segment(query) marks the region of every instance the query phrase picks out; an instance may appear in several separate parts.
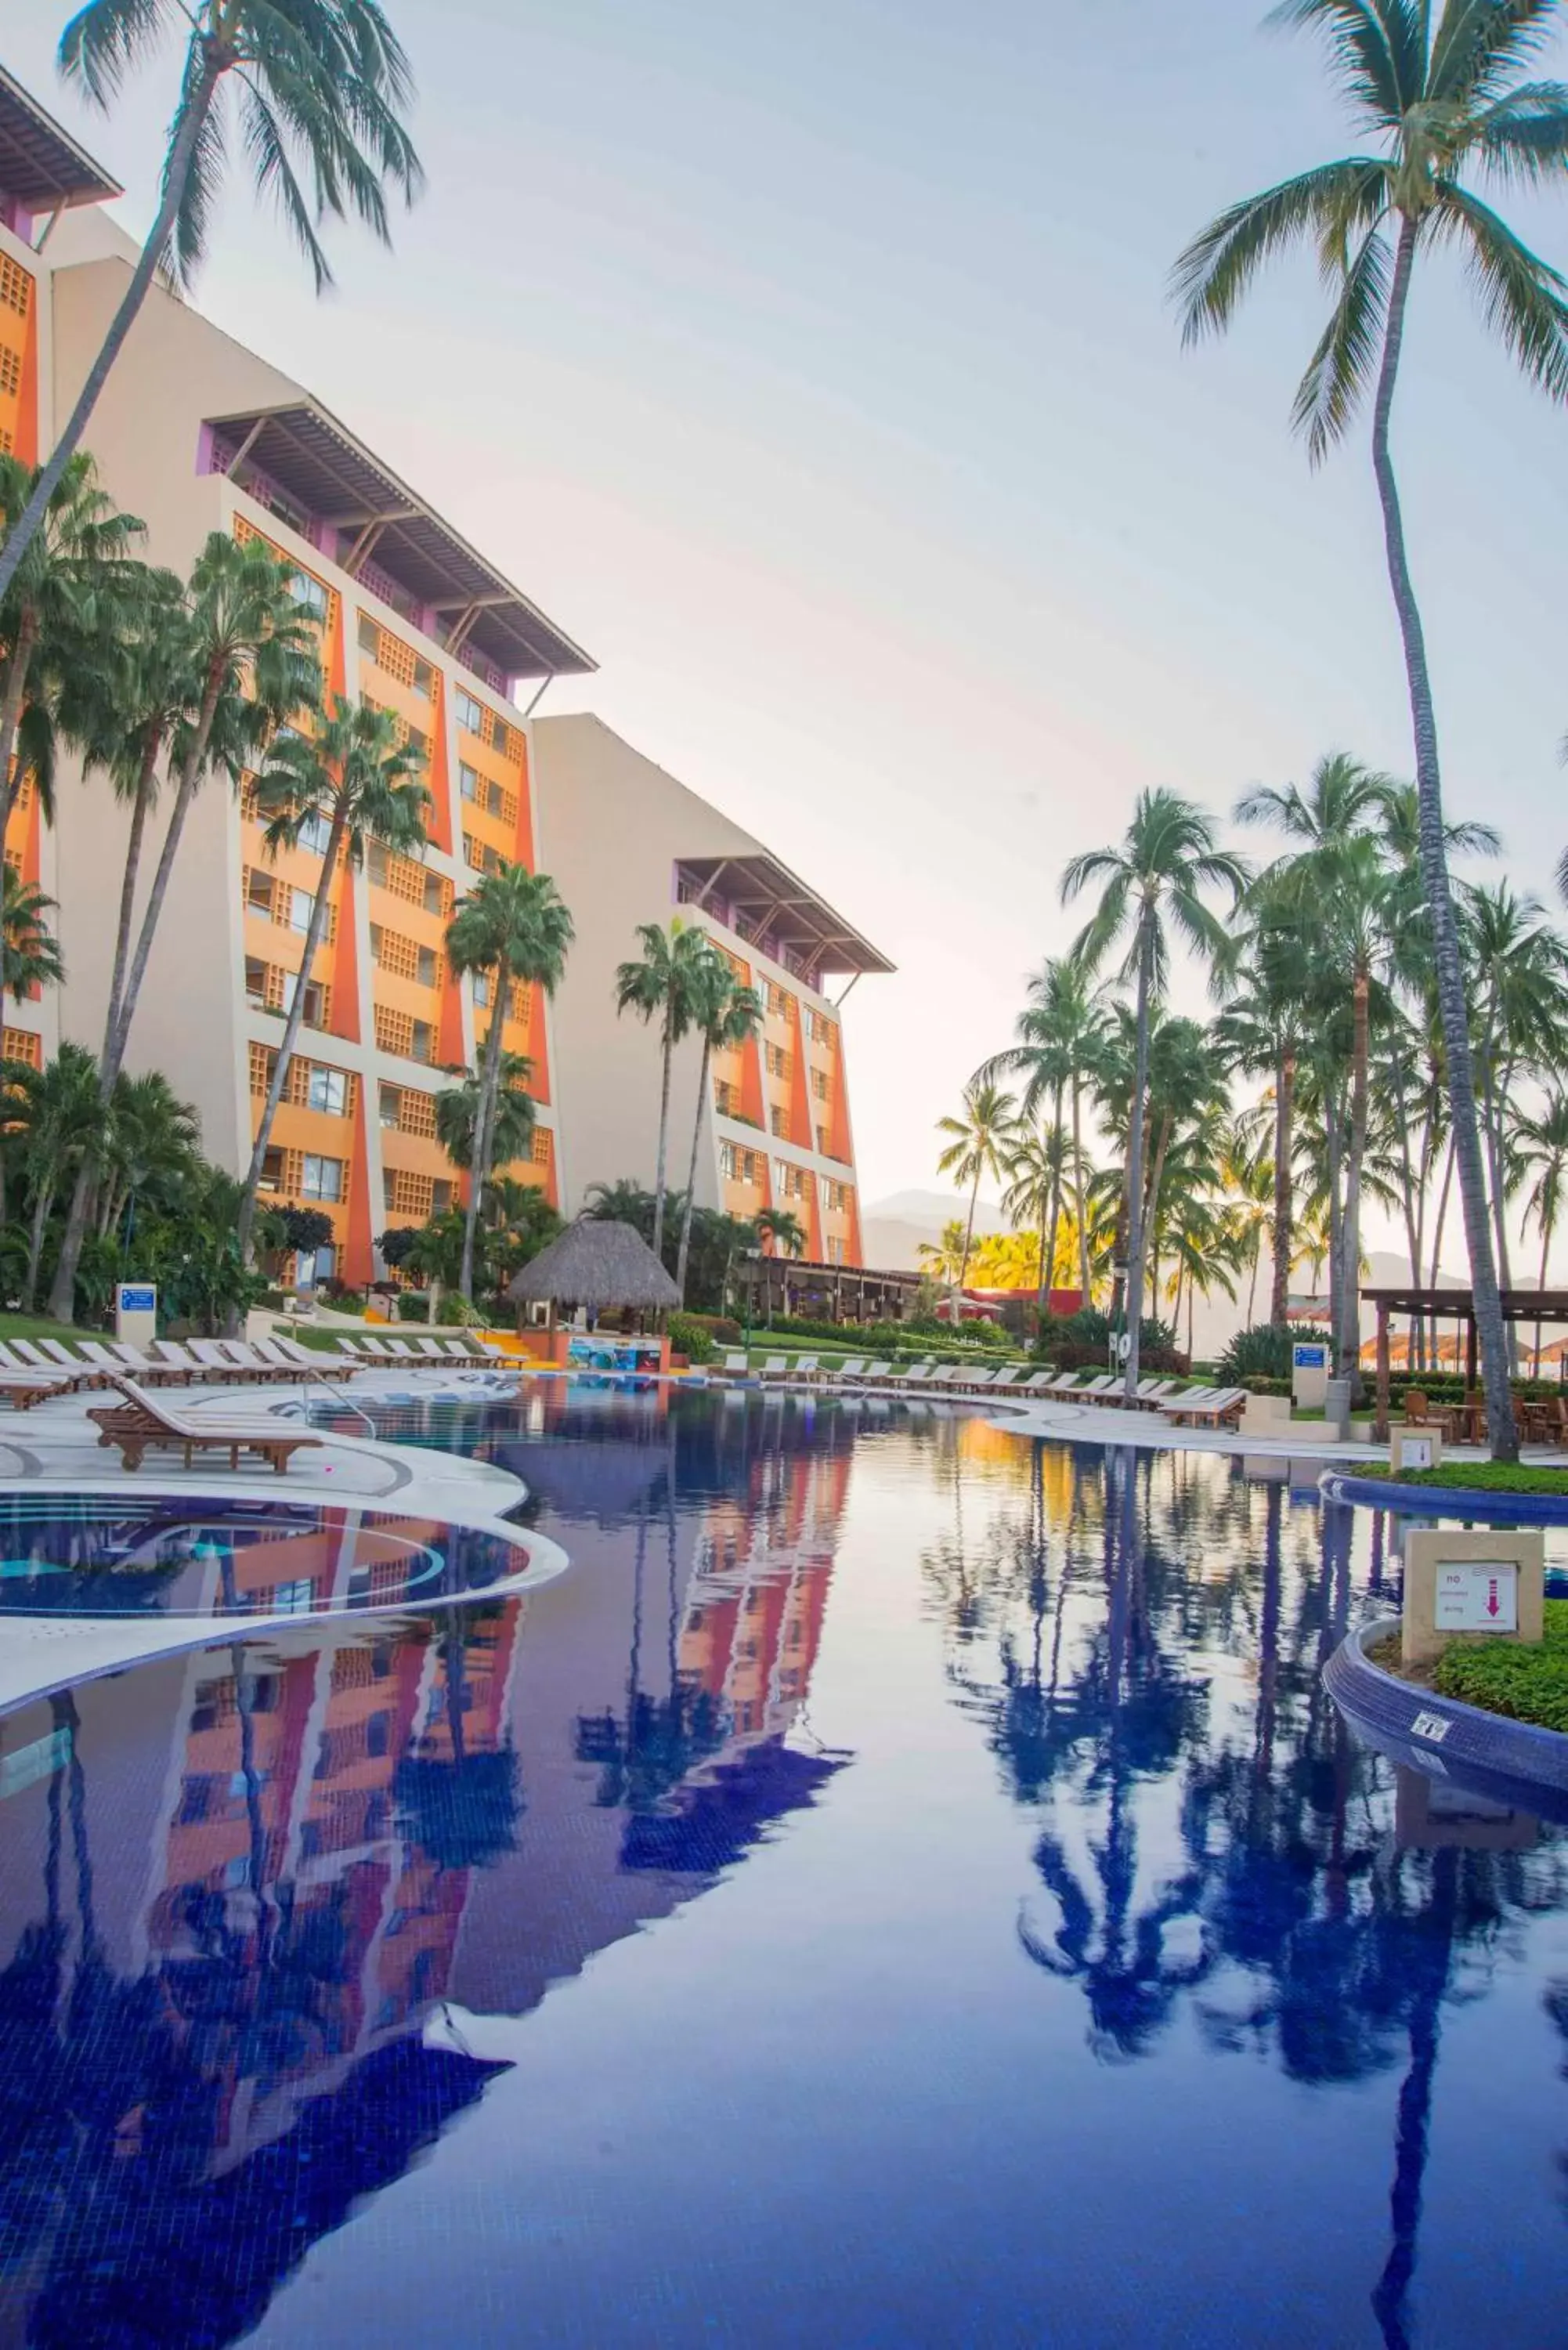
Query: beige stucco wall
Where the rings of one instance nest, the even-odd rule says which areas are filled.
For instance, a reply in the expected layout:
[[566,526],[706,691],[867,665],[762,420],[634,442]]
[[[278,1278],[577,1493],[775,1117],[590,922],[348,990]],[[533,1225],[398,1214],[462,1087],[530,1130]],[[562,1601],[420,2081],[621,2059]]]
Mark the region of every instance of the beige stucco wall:
[[[200,433],[205,417],[301,396],[297,387],[164,291],[154,289],[134,327],[90,421],[88,440],[110,495],[148,525],[147,559],[185,572],[210,531],[225,524],[224,484],[196,472]],[[198,1111],[208,1152],[237,1169],[249,1154],[248,1100],[243,1072],[243,944],[236,888],[236,817],[228,786],[213,783],[193,806],[151,959],[128,1056],[132,1069],[163,1068]],[[61,1003],[62,1034],[96,1047],[101,1037],[129,820],[106,784],[67,770],[58,787],[57,847],[61,938],[68,975]],[[115,256],[54,270],[54,389],[57,414],[67,411],[126,285],[128,264]],[[143,867],[151,882],[167,802]]]
[[[761,853],[762,844],[590,715],[535,719],[530,727],[538,858],[573,913],[577,936],[556,1003],[556,1093],[564,1138],[564,1208],[575,1213],[588,1185],[627,1177],[652,1188],[656,1162],[660,1069],[657,1034],[632,1015],[618,1019],[612,993],[616,966],[638,954],[637,925],[672,919],[676,858]],[[694,1039],[677,1050],[672,1093],[670,1180],[683,1188],[689,1165],[701,1051]],[[716,1163],[707,1139],[699,1156],[698,1203],[717,1205]]]

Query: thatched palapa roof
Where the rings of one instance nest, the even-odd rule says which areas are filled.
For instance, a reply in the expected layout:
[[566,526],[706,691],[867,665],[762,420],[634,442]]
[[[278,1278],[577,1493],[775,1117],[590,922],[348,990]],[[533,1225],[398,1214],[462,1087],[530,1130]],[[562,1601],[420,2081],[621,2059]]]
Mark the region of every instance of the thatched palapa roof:
[[624,1222],[584,1217],[578,1220],[521,1270],[509,1285],[507,1295],[513,1304],[545,1302],[567,1309],[663,1311],[680,1306],[680,1293],[673,1280],[634,1227]]

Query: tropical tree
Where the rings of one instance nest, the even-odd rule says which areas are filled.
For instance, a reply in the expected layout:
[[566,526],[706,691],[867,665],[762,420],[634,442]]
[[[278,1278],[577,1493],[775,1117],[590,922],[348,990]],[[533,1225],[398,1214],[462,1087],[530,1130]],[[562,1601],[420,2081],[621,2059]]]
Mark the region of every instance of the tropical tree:
[[1033,1223],[1038,1248],[1037,1310],[1044,1318],[1055,1274],[1064,1180],[1073,1162],[1072,1137],[1059,1122],[1047,1122],[1028,1130],[1023,1129],[1007,1162],[1008,1186],[1002,1196],[1002,1207],[1015,1225]]
[[[295,569],[258,539],[243,542],[216,531],[209,536],[192,567],[182,619],[171,622],[176,663],[188,663],[190,672],[178,706],[167,704],[159,740],[167,739],[173,802],[135,947],[128,964],[116,956],[124,976],[119,1001],[110,1000],[99,1064],[100,1097],[106,1109],[125,1056],[145,974],[192,804],[202,784],[217,770],[236,785],[280,727],[308,713],[319,700],[320,672],[314,630],[295,599]],[[51,1290],[48,1310],[59,1320],[74,1318],[76,1274],[96,1166],[89,1153],[78,1168]],[[134,871],[121,886],[122,919],[134,892]],[[140,858],[140,836],[134,823],[128,861]]]
[[35,988],[61,983],[66,973],[58,944],[47,921],[57,902],[6,865],[0,868],[0,990],[19,1000]]
[[661,1059],[660,1102],[655,1180],[654,1252],[661,1256],[665,1217],[670,1107],[674,1047],[690,1034],[708,999],[711,978],[711,963],[717,951],[706,931],[676,916],[667,929],[656,922],[638,926],[637,934],[643,949],[641,958],[619,963],[613,986],[618,1014],[633,1012],[646,1024],[659,1022]]
[[713,1051],[737,1047],[757,1035],[763,1017],[763,1004],[756,991],[740,982],[728,960],[714,950],[696,985],[692,1021],[701,1040],[701,1056],[688,1182],[680,1222],[678,1257],[675,1277],[684,1305],[701,1138],[709,1108],[709,1078]]
[[[533,1076],[533,1064],[529,1056],[503,1051],[489,1152],[492,1168],[512,1165],[529,1154],[535,1128],[535,1104],[527,1090]],[[458,1082],[436,1094],[434,1113],[436,1138],[453,1167],[462,1171],[472,1171],[483,1090],[482,1076],[457,1065],[446,1072]]]
[[474,1141],[460,1289],[466,1301],[472,1302],[474,1242],[483,1189],[495,1160],[493,1143],[507,1009],[514,984],[537,987],[553,997],[576,934],[572,918],[549,875],[531,873],[519,864],[503,864],[498,871],[483,875],[455,908],[445,934],[448,962],[455,976],[484,977],[490,989],[490,1020],[482,1067],[482,1090]]
[[1218,847],[1212,817],[1167,788],[1141,793],[1123,843],[1071,859],[1062,879],[1063,903],[1072,902],[1094,881],[1103,884],[1099,905],[1074,949],[1075,958],[1093,972],[1124,939],[1127,948],[1121,976],[1135,986],[1136,1053],[1127,1174],[1128,1213],[1127,1355],[1125,1392],[1130,1399],[1137,1387],[1145,1267],[1144,1150],[1151,1014],[1156,997],[1165,994],[1170,959],[1168,922],[1195,952],[1212,962],[1223,953],[1226,934],[1201,895],[1206,889],[1226,889],[1233,906],[1245,888],[1249,873],[1241,859]]
[[1409,563],[1390,429],[1416,261],[1445,244],[1462,253],[1489,324],[1528,379],[1557,401],[1568,400],[1568,285],[1517,236],[1470,182],[1503,188],[1561,184],[1568,176],[1568,87],[1530,78],[1530,68],[1561,13],[1561,0],[1444,0],[1440,7],[1402,0],[1283,0],[1275,18],[1324,34],[1335,78],[1372,150],[1317,167],[1229,208],[1187,247],[1175,270],[1187,340],[1226,330],[1266,262],[1303,243],[1315,250],[1334,306],[1296,393],[1293,419],[1315,463],[1328,454],[1372,395],[1372,452],[1391,589],[1401,635],[1415,751],[1421,860],[1492,1451],[1501,1460],[1517,1457],[1506,1340],[1487,1200],[1458,925],[1448,870],[1434,697],[1422,620]]
[[970,1197],[964,1243],[954,1286],[961,1291],[967,1273],[981,1182],[987,1175],[999,1183],[1004,1180],[1018,1137],[1015,1100],[995,1085],[977,1076],[964,1090],[961,1113],[938,1120],[938,1132],[949,1139],[938,1159],[939,1171],[950,1177],[956,1187],[969,1186]]
[[[1238,1262],[1248,1272],[1247,1326],[1255,1321],[1256,1288],[1262,1243],[1275,1225],[1277,1191],[1274,1165],[1267,1144],[1256,1139],[1245,1119],[1233,1118],[1225,1128],[1220,1144],[1219,1171],[1224,1193],[1223,1224],[1235,1245]],[[1285,1318],[1283,1311],[1275,1318],[1282,1324]]]
[[1091,1280],[1087,1203],[1088,1172],[1084,1150],[1082,1114],[1084,1092],[1096,1084],[1107,1044],[1108,1014],[1091,972],[1071,957],[1048,960],[1027,983],[1027,1003],[1015,1023],[1015,1044],[983,1065],[976,1074],[986,1082],[1020,1075],[1025,1079],[1019,1104],[1023,1120],[1033,1121],[1049,1102],[1052,1126],[1062,1125],[1064,1098],[1070,1108],[1075,1211],[1079,1246],[1079,1285],[1086,1302]]
[[1560,1065],[1568,1031],[1568,962],[1561,940],[1547,927],[1538,899],[1518,896],[1505,884],[1472,888],[1465,893],[1460,920],[1476,1022],[1474,1061],[1490,1177],[1498,1266],[1502,1287],[1511,1286],[1507,1210],[1510,1192],[1516,1187],[1509,1157],[1509,1114],[1521,1068]]
[[[1516,1118],[1512,1139],[1513,1149],[1525,1173],[1535,1177],[1525,1201],[1525,1217],[1535,1223],[1542,1239],[1539,1287],[1546,1289],[1551,1248],[1568,1191],[1568,1093],[1555,1087],[1537,1113]],[[1542,1324],[1538,1318],[1535,1327],[1535,1353],[1539,1359],[1542,1342]]]
[[229,137],[224,85],[237,86],[239,130],[257,192],[275,200],[311,268],[318,294],[333,282],[317,228],[352,211],[382,243],[389,243],[388,192],[412,202],[422,182],[421,168],[403,121],[413,98],[408,61],[377,0],[201,0],[175,8],[159,0],[88,0],[64,28],[59,68],[91,103],[109,111],[129,73],[147,61],[173,21],[187,27],[179,101],[164,159],[159,209],[116,313],[52,454],[0,550],[0,598],[4,597],[43,524],[122,346],[161,268],[188,292],[204,257],[210,222],[225,172]]
[[61,1182],[99,1147],[102,1116],[92,1057],[83,1047],[66,1042],[30,1087],[26,1109],[26,1158],[32,1195],[32,1210],[21,1302],[24,1311],[33,1310],[49,1218]]
[[753,1220],[758,1238],[769,1246],[774,1254],[799,1259],[804,1257],[806,1244],[806,1232],[799,1219],[792,1211],[773,1206],[763,1206]]
[[374,836],[392,853],[411,856],[423,846],[429,795],[420,777],[423,759],[406,747],[400,723],[390,711],[338,698],[308,734],[291,730],[275,738],[256,781],[256,806],[268,857],[296,847],[306,827],[327,827],[320,870],[286,1014],[247,1170],[238,1223],[241,1253],[248,1250],[261,1178],[278,1107],[284,1096],[341,862],[355,869],[362,864],[368,837]]
[[114,603],[138,567],[129,557],[145,525],[118,511],[99,484],[94,460],[84,452],[62,467],[40,510],[41,526],[30,536],[26,560],[5,568],[22,515],[36,496],[40,476],[11,455],[0,455],[0,525],[7,532],[0,559],[0,837],[4,835],[23,785],[31,774],[46,798],[53,777],[52,696],[88,645],[112,629]]
[[176,1208],[199,1159],[200,1126],[193,1106],[180,1099],[164,1074],[155,1070],[130,1076],[122,1071],[115,1082],[99,1170],[98,1232],[105,1237],[123,1222],[128,1245],[134,1230],[138,1202],[150,1194]]

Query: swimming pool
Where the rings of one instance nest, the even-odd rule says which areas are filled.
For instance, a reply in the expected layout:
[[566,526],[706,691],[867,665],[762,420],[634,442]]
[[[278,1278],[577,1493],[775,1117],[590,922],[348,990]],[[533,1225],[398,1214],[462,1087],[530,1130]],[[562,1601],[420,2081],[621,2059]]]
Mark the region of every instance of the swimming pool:
[[496,1534],[385,1511],[176,1493],[149,1497],[129,1482],[123,1496],[13,1490],[0,1496],[0,1611],[29,1615],[271,1617],[438,1604],[512,1578],[530,1567],[526,1551]]
[[1318,1666],[1347,1624],[1386,1608],[1393,1568],[1380,1524],[1209,1457],[1033,1445],[953,1411],[701,1396],[608,1397],[541,1384],[510,1409],[410,1415],[402,1435],[484,1451],[521,1470],[573,1569],[520,1601],[244,1636],[26,1707],[0,1722],[0,2295],[13,2337],[38,2344],[476,2344],[1534,2345],[1561,2336],[1568,2114],[1568,1850],[1560,1833],[1359,1752],[1320,1688]]

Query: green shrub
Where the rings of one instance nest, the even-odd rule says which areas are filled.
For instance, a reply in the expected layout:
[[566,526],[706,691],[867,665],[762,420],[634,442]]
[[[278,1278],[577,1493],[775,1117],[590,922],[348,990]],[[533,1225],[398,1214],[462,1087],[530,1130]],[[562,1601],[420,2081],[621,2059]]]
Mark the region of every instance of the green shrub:
[[743,1333],[741,1324],[729,1315],[697,1313],[687,1313],[683,1317],[686,1322],[702,1329],[717,1347],[734,1347],[741,1346]]
[[1434,1670],[1434,1685],[1442,1694],[1508,1717],[1562,1731],[1568,1731],[1568,1600],[1546,1600],[1544,1607],[1544,1638],[1539,1646],[1491,1640],[1454,1642],[1444,1651]]
[[[1568,1471],[1540,1464],[1459,1461],[1449,1460],[1432,1469],[1405,1469],[1397,1482],[1405,1484],[1443,1489],[1568,1498]],[[1379,1481],[1392,1479],[1394,1471],[1387,1461],[1356,1463],[1352,1474]]]
[[698,1318],[676,1312],[670,1316],[668,1330],[671,1351],[684,1355],[691,1363],[697,1365],[711,1362],[718,1355],[718,1347],[709,1329]]
[[421,1291],[405,1291],[399,1294],[398,1304],[398,1319],[402,1322],[426,1324],[430,1322],[430,1297],[428,1293]]
[[1291,1382],[1293,1368],[1293,1348],[1298,1343],[1333,1344],[1328,1331],[1315,1327],[1263,1322],[1236,1334],[1217,1363],[1217,1375],[1224,1384],[1252,1386],[1255,1378]]

